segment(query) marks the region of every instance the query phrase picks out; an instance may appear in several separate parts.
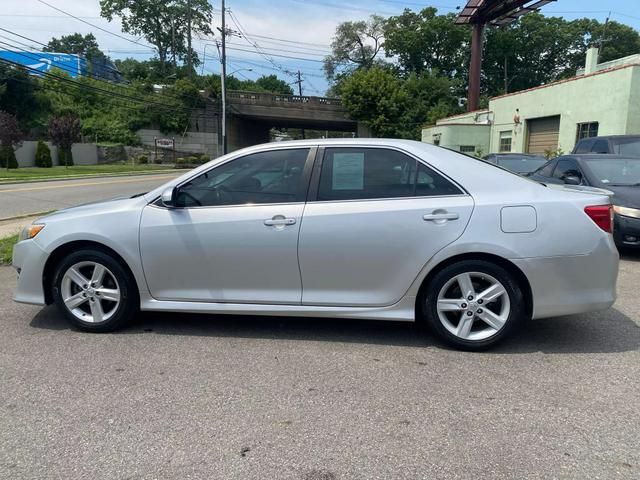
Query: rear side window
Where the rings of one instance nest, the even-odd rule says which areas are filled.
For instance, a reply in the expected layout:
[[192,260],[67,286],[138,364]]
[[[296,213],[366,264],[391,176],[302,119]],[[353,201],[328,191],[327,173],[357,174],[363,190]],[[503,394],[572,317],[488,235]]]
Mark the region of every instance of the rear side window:
[[461,190],[441,175],[409,156],[395,150],[376,148],[327,148],[323,158],[318,195],[318,201],[393,198],[420,196],[436,196],[461,194]]
[[594,142],[594,140],[580,140],[577,145],[575,149],[575,153],[589,153]]
[[591,150],[591,152],[601,154],[605,154],[609,153],[609,149],[608,142],[607,140],[596,140]]

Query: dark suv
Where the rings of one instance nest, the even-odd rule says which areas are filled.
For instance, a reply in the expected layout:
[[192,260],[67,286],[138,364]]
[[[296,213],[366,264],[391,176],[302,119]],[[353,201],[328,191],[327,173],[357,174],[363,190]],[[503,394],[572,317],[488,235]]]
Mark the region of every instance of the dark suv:
[[616,135],[612,136],[602,136],[585,138],[578,141],[572,153],[577,154],[585,154],[589,153],[600,154],[614,154],[628,156],[635,156],[640,157],[640,135]]

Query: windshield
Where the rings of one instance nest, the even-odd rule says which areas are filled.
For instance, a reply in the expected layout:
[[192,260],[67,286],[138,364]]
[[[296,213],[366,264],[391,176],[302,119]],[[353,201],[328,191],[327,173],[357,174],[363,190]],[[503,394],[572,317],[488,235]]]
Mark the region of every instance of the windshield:
[[602,183],[608,185],[636,185],[640,184],[640,158],[637,159],[621,158],[619,159],[588,159],[586,161],[590,169],[598,180]]
[[547,162],[547,160],[543,158],[525,157],[520,158],[506,158],[498,160],[499,165],[509,170],[519,173],[529,173],[539,168]]
[[622,155],[635,156],[640,157],[640,138],[634,138],[632,139],[620,140],[616,140],[613,146],[614,153]]

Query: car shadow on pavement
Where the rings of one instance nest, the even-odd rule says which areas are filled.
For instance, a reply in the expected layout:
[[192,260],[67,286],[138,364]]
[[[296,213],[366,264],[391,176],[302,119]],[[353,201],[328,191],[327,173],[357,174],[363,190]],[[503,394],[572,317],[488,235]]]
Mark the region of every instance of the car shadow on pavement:
[[640,262],[640,249],[635,248],[633,249],[623,249],[619,250],[620,258],[622,260],[634,262]]
[[[167,335],[253,338],[277,341],[282,340],[353,343],[424,348],[425,347],[449,348],[422,327],[413,323],[321,318],[217,315],[145,312],[141,314],[133,324],[113,335]],[[559,353],[612,353],[640,350],[640,327],[628,317],[615,308],[604,312],[528,321],[513,336],[489,351],[490,353],[513,354],[540,352],[552,354]],[[72,330],[54,307],[47,307],[39,312],[30,323],[31,327],[52,330]]]

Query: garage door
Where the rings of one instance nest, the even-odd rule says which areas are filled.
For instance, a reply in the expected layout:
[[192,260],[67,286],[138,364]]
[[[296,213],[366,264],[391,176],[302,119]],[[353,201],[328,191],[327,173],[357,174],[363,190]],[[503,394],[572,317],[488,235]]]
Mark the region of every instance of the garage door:
[[559,140],[559,136],[560,116],[554,116],[535,119],[527,120],[528,132],[528,146],[527,151],[532,154],[537,154],[544,155],[545,151],[550,150],[554,151],[558,148]]

